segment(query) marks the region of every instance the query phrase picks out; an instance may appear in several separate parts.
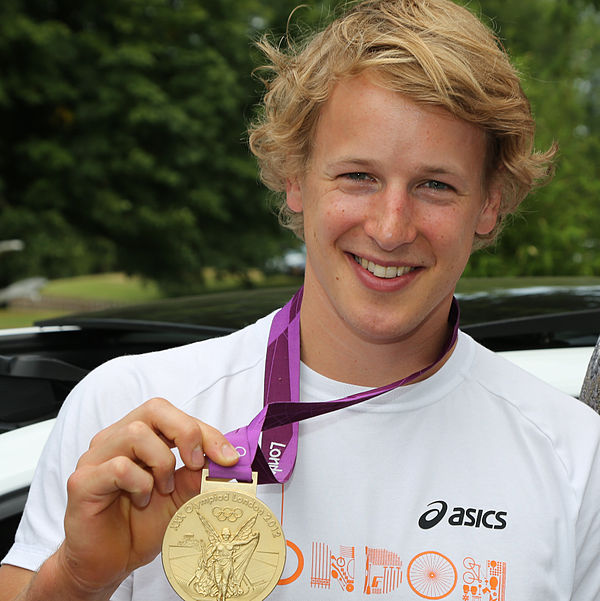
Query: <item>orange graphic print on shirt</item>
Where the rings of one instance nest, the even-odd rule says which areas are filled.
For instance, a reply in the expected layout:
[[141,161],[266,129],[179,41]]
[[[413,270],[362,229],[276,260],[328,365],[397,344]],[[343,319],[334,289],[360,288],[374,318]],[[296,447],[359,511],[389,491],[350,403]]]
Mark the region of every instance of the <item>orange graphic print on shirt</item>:
[[506,563],[494,560],[488,560],[482,568],[482,564],[471,557],[466,557],[463,562],[464,571],[462,576],[463,586],[463,592],[462,601],[506,601],[505,595],[506,579]]
[[338,555],[333,554],[329,546],[324,543],[313,543],[312,548],[311,581],[311,587],[316,588],[330,588],[335,581],[343,591],[350,592],[354,591],[355,585],[355,547],[340,546]]
[[448,596],[455,588],[457,581],[457,570],[453,563],[445,556],[435,551],[428,551],[419,554],[413,558],[409,564],[407,571],[407,578],[410,588],[421,598],[434,600],[441,599]]
[[[435,550],[423,551],[405,559],[396,552],[384,548],[364,547],[364,558],[361,551],[357,554],[355,546],[334,546],[321,542],[313,542],[310,566],[310,587],[316,589],[338,590],[355,596],[387,595],[391,597],[400,594],[403,599],[415,599],[465,601],[506,601],[507,564],[496,559],[483,561],[475,555],[454,557]],[[288,545],[298,562],[289,568],[295,569],[294,573],[278,582],[280,586],[291,584],[300,578],[305,570],[304,556],[298,546],[288,540]],[[363,580],[362,591],[355,586],[357,578]],[[359,573],[364,565],[364,572],[356,574],[355,565],[358,557],[359,563]]]
[[363,593],[369,595],[382,594],[386,594],[395,590],[402,582],[402,560],[396,553],[383,549],[365,547],[366,560],[364,588]]

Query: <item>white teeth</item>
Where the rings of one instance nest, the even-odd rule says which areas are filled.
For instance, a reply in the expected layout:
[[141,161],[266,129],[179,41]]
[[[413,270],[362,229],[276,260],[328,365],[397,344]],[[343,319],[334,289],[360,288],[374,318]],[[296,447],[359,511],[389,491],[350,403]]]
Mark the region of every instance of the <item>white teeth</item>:
[[377,277],[389,279],[404,275],[415,269],[414,267],[404,266],[399,267],[391,266],[386,267],[382,265],[379,265],[358,256],[354,255],[355,261],[363,267],[372,273]]
[[375,265],[375,269],[371,272],[377,277],[383,278],[387,277],[386,272],[386,267],[379,265]]

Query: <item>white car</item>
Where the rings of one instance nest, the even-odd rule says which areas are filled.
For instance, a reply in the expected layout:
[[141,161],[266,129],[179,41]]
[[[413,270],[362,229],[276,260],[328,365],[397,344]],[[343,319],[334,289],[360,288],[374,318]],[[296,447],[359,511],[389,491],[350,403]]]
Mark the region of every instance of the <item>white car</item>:
[[[285,303],[295,291],[288,287],[206,295],[46,320],[32,328],[0,331],[0,385],[2,392],[0,407],[0,558],[9,549],[24,504],[34,469],[60,406],[73,386],[91,369],[114,356],[156,350],[225,334],[247,325]],[[507,289],[471,294],[458,295],[461,309],[461,328],[483,344],[571,395],[578,397],[600,329],[600,286]]]

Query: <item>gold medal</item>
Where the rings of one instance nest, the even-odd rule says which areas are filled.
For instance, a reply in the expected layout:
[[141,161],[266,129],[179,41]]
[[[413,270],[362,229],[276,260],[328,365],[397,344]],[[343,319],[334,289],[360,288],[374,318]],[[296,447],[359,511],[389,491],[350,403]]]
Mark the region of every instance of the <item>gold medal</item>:
[[225,601],[233,599],[243,601],[261,601],[267,597],[279,581],[285,563],[286,543],[279,521],[265,504],[256,498],[257,473],[253,472],[253,481],[249,483],[211,479],[207,479],[207,470],[202,473],[201,493],[184,504],[171,519],[164,536],[162,548],[162,561],[166,576],[176,593],[186,601]]

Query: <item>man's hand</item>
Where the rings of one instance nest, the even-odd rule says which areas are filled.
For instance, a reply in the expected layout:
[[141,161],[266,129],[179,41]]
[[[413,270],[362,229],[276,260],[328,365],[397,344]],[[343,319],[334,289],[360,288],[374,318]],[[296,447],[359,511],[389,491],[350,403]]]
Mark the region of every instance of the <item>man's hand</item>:
[[[180,506],[200,491],[201,472],[206,456],[222,465],[234,465],[239,456],[220,432],[181,411],[163,399],[155,398],[136,409],[116,423],[97,434],[91,442],[89,450],[80,458],[76,469],[68,481],[68,501],[65,518],[65,540],[55,556],[55,566],[61,571],[60,580],[71,582],[76,596],[107,591],[111,594],[131,571],[149,562],[158,554],[168,522]],[[175,472],[174,446],[178,451],[185,466]]]

